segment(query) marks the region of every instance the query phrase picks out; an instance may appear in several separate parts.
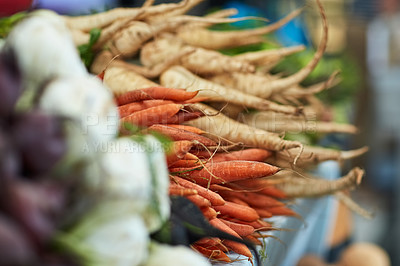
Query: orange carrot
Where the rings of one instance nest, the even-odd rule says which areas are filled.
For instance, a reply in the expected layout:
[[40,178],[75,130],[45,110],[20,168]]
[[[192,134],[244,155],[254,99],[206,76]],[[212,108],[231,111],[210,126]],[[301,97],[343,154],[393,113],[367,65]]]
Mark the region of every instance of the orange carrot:
[[257,161],[261,162],[265,161],[265,159],[271,156],[272,152],[262,149],[257,149],[253,148],[255,149],[248,149],[226,153],[222,153],[216,154],[212,157],[213,162],[227,161],[236,160]]
[[200,208],[206,207],[210,207],[211,205],[210,201],[203,197],[199,195],[190,195],[185,198],[189,199],[191,201]]
[[213,226],[219,229],[220,230],[237,237],[240,238],[241,238],[239,234],[237,233],[227,225],[220,220],[219,218],[216,218],[209,221],[209,223]]
[[179,160],[170,164],[168,164],[168,167],[176,167],[189,168],[201,166],[199,160]]
[[161,105],[174,103],[173,101],[165,100],[144,100],[146,101],[139,102],[135,102],[123,105],[118,107],[118,110],[121,118],[125,117],[135,112],[143,110],[149,108]]
[[180,140],[184,140],[197,141],[201,143],[206,146],[211,146],[218,145],[214,141],[206,137],[202,136],[199,135],[186,130],[157,124],[158,125],[152,125],[149,129],[149,130],[154,131],[156,131],[167,136],[176,141]]
[[190,153],[186,153],[182,159],[187,160],[199,160],[199,158],[191,153],[189,152]]
[[242,237],[250,235],[253,233],[254,233],[254,229],[252,226],[244,224],[237,223],[223,219],[220,218],[221,221],[227,225],[239,235]]
[[236,181],[231,184],[234,184],[240,186],[240,188],[245,189],[256,191],[259,193],[279,199],[286,199],[287,197],[285,193],[280,189],[275,186],[271,183],[271,180],[265,179],[248,179],[246,180],[242,180]]
[[193,146],[193,142],[185,140],[181,140],[183,141],[176,141],[172,142],[171,146],[168,147],[165,152],[166,156],[167,164],[170,165],[175,162],[182,159],[188,152],[192,147]]
[[206,238],[202,238],[194,243],[199,244],[201,244],[200,245],[208,247],[212,246],[216,246],[222,243],[221,239],[220,239],[216,237],[209,238],[211,237],[204,237]]
[[197,195],[197,191],[193,189],[186,188],[173,183],[171,183],[169,187],[169,195],[178,195],[182,196]]
[[198,194],[209,200],[213,206],[218,206],[223,205],[225,204],[225,200],[218,194],[214,192],[189,181],[176,176],[171,178],[173,180],[180,185],[184,187],[194,189],[198,191]]
[[191,99],[196,96],[198,92],[196,91],[189,92],[183,89],[168,88],[162,87],[152,87],[148,88],[140,89],[129,91],[117,97],[116,100],[118,106],[134,102],[146,100],[160,99],[164,100],[185,101]]
[[220,193],[223,197],[225,196],[236,197],[244,201],[253,207],[262,207],[260,208],[267,207],[284,206],[284,203],[273,198],[262,194],[260,194],[253,192],[245,192],[221,191]]
[[270,186],[268,186],[259,191],[258,192],[258,193],[273,197],[279,199],[286,199],[287,197],[285,193],[283,191],[272,185]]
[[223,198],[227,201],[228,201],[241,205],[245,206],[249,206],[249,204],[242,200],[238,198],[234,197],[227,197]]
[[196,250],[203,255],[212,260],[220,261],[229,263],[231,260],[222,250],[217,247],[213,246],[209,247],[206,247],[196,243],[192,245],[195,250]]
[[269,207],[265,209],[273,215],[279,215],[290,216],[299,217],[301,216],[286,206],[277,206],[273,207]]
[[279,171],[280,169],[274,166],[264,163],[259,162],[243,161],[226,161],[228,162],[206,163],[203,169],[198,169],[176,168],[170,169],[171,173],[175,173],[180,176],[188,178],[201,185],[206,186],[210,184],[220,184],[233,181],[250,178],[257,178],[272,175]]
[[134,113],[121,119],[121,129],[126,129],[124,123],[130,123],[139,126],[152,126],[150,125],[161,123],[178,112],[182,107],[180,104],[168,104],[164,105],[153,107],[140,111]]
[[193,103],[197,103],[209,100],[209,97],[194,97],[194,98],[187,100],[182,103],[186,104]]
[[241,255],[243,255],[249,258],[251,258],[253,257],[251,252],[246,245],[234,241],[228,240],[223,240],[223,244],[225,245],[233,251]]
[[271,212],[270,212],[266,209],[261,208],[257,208],[253,207],[253,208],[261,218],[269,218],[273,216]]
[[256,220],[260,218],[256,211],[253,208],[226,201],[225,205],[219,206],[213,206],[213,208],[223,216],[228,216],[245,221],[251,222]]
[[209,207],[202,207],[201,210],[204,216],[209,220],[216,218],[217,218],[217,213],[213,208]]
[[252,235],[249,235],[247,236],[243,239],[247,240],[255,245],[258,245],[262,246],[263,244],[263,242],[256,237]]
[[178,124],[196,119],[200,117],[204,116],[204,113],[198,112],[193,112],[181,111],[164,121],[165,124]]
[[166,126],[173,127],[184,130],[200,135],[204,134],[206,132],[202,130],[192,126],[185,125],[169,124],[164,125]]

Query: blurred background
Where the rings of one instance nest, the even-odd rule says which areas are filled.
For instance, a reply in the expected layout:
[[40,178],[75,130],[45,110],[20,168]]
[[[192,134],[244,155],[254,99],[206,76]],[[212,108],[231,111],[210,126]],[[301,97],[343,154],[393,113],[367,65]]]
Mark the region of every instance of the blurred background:
[[[366,241],[378,244],[388,252],[393,265],[400,265],[400,254],[397,241],[400,237],[400,104],[400,63],[400,0],[322,0],[327,13],[329,25],[329,43],[325,57],[316,70],[305,82],[311,84],[325,78],[335,70],[341,69],[342,83],[322,94],[320,98],[332,104],[332,115],[336,121],[353,123],[359,127],[361,133],[353,137],[345,136],[331,136],[315,139],[315,136],[305,136],[310,142],[317,141],[325,145],[349,149],[367,145],[371,148],[367,154],[341,167],[343,174],[354,165],[363,166],[367,172],[361,188],[351,193],[352,197],[362,206],[376,215],[371,221],[342,210],[337,211],[337,224],[331,229],[336,232],[330,234],[331,250],[324,256],[327,261],[334,261],[342,249],[353,242]],[[290,59],[291,65],[284,68],[298,70],[312,57],[314,47],[318,44],[321,25],[319,15],[313,8],[306,8],[303,15],[278,31],[266,46],[304,44],[310,49]],[[240,12],[237,16],[254,15],[267,17],[271,22],[276,20],[297,7],[306,6],[314,6],[314,0],[259,0],[237,1],[209,0],[202,3],[190,13],[195,14],[204,14],[218,8],[236,7]],[[82,14],[101,11],[117,6],[140,6],[144,1],[118,0],[36,0],[33,5],[38,8],[49,8],[63,14]],[[256,27],[260,21],[234,23],[234,27]],[[179,1],[154,1],[158,3]]]

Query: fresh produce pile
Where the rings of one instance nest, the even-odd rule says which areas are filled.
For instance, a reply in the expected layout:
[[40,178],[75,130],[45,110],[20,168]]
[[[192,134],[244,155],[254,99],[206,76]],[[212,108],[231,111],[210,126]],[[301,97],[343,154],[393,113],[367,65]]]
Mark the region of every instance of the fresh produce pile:
[[[271,68],[286,56],[304,50],[302,46],[247,52],[232,56],[223,54],[218,50],[263,42],[265,34],[272,32],[300,14],[301,10],[296,10],[274,23],[255,29],[236,31],[213,31],[207,28],[213,24],[234,22],[242,19],[226,18],[237,12],[232,9],[218,11],[203,17],[184,15],[202,0],[184,0],[178,3],[154,5],[149,0],[140,8],[118,8],[102,13],[77,17],[60,16],[48,11],[35,11],[18,23],[7,37],[0,58],[0,83],[2,107],[2,165],[1,208],[2,228],[12,228],[21,241],[14,246],[23,248],[25,257],[19,263],[15,252],[7,252],[9,265],[27,265],[34,260],[39,265],[52,265],[52,258],[59,258],[59,265],[156,265],[167,264],[167,257],[177,259],[172,265],[208,265],[209,261],[180,245],[189,246],[212,261],[231,262],[230,251],[258,261],[258,256],[254,246],[263,246],[262,238],[268,237],[268,231],[279,230],[267,218],[280,215],[302,218],[288,205],[296,198],[334,194],[351,208],[364,215],[369,215],[343,192],[360,184],[364,171],[357,167],[334,182],[310,175],[307,171],[322,161],[351,159],[364,153],[367,148],[343,151],[308,145],[281,137],[283,132],[342,133],[354,134],[358,130],[352,125],[323,121],[327,108],[314,94],[338,84],[337,71],[327,80],[309,87],[299,85],[316,67],[326,48],[328,30],[323,6],[317,1],[323,24],[322,39],[311,61],[296,73],[288,76],[270,73]],[[10,206],[10,196],[18,203],[27,201],[31,212],[20,212],[20,205]],[[0,245],[6,244],[7,237],[0,234]],[[97,76],[87,73],[83,63]],[[78,57],[78,49],[83,60]]]

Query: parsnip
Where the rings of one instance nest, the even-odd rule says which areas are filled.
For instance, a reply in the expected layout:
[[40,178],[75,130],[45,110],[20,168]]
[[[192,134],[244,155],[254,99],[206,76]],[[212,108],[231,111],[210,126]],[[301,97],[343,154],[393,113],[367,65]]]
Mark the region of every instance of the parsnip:
[[203,104],[195,104],[194,107],[204,112],[206,116],[187,122],[187,124],[194,126],[203,130],[210,134],[229,140],[233,142],[242,143],[247,146],[265,149],[275,151],[282,151],[287,149],[291,149],[296,147],[301,149],[302,145],[301,142],[284,140],[277,134],[251,127],[231,119],[212,108]]
[[[361,169],[357,167],[350,171],[347,175],[335,180],[327,180],[319,178],[303,178],[294,176],[282,183],[276,184],[276,187],[283,192],[286,196],[290,198],[307,197],[318,197],[330,194],[347,189],[352,189],[359,185],[365,172]],[[284,176],[291,175],[288,173]]]
[[132,71],[124,67],[110,67],[105,70],[104,78],[104,82],[111,90],[114,95],[117,96],[132,90],[150,87],[159,86],[159,84],[155,83]]
[[184,43],[172,35],[163,35],[163,38],[160,38],[143,46],[140,56],[141,63],[146,66],[153,66],[153,65],[168,59],[172,55],[183,49],[194,49],[194,52],[182,58],[181,61],[182,66],[195,73],[206,75],[213,74],[237,71],[240,72],[254,72],[256,67],[246,62],[238,60],[215,51],[199,48],[184,44]]
[[286,16],[277,22],[267,26],[259,28],[237,31],[213,31],[200,27],[188,25],[187,27],[180,27],[177,33],[178,37],[185,41],[188,44],[198,47],[215,50],[232,47],[235,47],[250,44],[259,43],[263,41],[262,35],[269,33],[281,27],[301,13],[301,9],[297,9]]
[[166,87],[184,88],[190,91],[195,91],[200,90],[198,97],[205,97],[209,98],[209,101],[221,101],[258,109],[261,110],[272,110],[278,112],[293,114],[298,114],[301,110],[292,106],[284,106],[250,95],[241,92],[230,88],[219,85],[201,78],[193,74],[181,66],[174,66],[163,73],[160,78],[160,83]]

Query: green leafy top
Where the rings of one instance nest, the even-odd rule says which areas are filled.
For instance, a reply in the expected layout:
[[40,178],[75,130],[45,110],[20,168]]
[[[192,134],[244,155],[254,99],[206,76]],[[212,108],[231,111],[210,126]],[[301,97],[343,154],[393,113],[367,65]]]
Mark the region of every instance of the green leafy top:
[[19,22],[21,20],[26,17],[27,13],[28,12],[20,12],[11,16],[2,18],[0,20],[0,38],[5,38],[9,33],[15,24]]
[[95,56],[95,52],[92,50],[93,46],[98,40],[101,34],[101,30],[97,28],[95,28],[90,31],[90,38],[88,43],[78,46],[78,50],[80,54],[80,56],[86,67],[89,68],[91,65],[93,61]]

